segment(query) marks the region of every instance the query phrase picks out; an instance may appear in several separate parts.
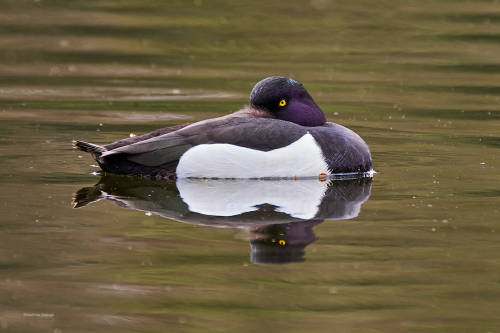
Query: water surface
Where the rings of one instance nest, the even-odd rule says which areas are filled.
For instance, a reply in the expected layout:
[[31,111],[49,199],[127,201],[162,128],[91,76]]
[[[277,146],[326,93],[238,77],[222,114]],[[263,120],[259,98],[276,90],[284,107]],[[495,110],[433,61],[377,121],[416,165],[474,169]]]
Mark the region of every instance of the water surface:
[[[261,1],[117,1],[5,1],[0,14],[0,204],[1,209],[0,258],[0,329],[12,332],[157,332],[282,331],[295,332],[368,331],[497,332],[500,327],[500,174],[500,7],[496,1],[288,1],[284,3]],[[120,179],[102,180],[90,157],[70,148],[73,138],[102,144],[158,128],[226,114],[246,105],[251,87],[262,78],[275,74],[291,76],[302,82],[331,120],[357,131],[371,147],[376,174],[356,212],[344,220],[333,214],[299,216],[291,210],[278,211],[290,201],[279,194],[274,202],[257,202],[258,212],[237,211],[238,222],[215,211],[192,211],[176,184],[151,184]],[[72,200],[81,189],[111,183],[107,198],[74,210]],[[283,241],[301,246],[278,264],[276,251],[254,251]],[[329,203],[337,204],[345,184],[333,184]],[[161,195],[144,201],[152,189]],[[352,184],[357,190],[368,184]]]

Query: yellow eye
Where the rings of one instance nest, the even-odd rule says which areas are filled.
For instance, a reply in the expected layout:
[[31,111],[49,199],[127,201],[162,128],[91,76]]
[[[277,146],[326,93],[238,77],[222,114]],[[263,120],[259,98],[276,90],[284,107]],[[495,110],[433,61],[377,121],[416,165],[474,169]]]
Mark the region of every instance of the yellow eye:
[[286,245],[286,241],[284,240],[279,240],[279,245],[283,246]]
[[282,107],[286,106],[287,103],[285,99],[282,99],[281,101],[280,99],[279,106]]

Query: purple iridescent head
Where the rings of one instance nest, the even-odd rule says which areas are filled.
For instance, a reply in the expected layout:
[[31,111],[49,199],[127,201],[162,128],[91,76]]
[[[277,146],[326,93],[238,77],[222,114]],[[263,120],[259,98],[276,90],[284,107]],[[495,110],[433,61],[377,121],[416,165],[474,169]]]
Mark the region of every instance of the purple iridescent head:
[[326,121],[325,115],[315,102],[301,83],[290,78],[278,76],[273,76],[262,80],[255,85],[250,96],[250,102],[252,107],[257,109],[264,110],[269,112],[279,119],[289,121],[304,126],[318,126],[323,125]]

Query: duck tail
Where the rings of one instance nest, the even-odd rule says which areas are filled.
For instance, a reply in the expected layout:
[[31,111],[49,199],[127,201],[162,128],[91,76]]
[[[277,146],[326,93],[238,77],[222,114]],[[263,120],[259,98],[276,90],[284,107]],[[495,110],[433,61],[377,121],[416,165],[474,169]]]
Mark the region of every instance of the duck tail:
[[74,148],[79,149],[79,150],[93,154],[99,155],[108,150],[105,147],[86,142],[77,140],[75,141],[74,139],[73,144]]

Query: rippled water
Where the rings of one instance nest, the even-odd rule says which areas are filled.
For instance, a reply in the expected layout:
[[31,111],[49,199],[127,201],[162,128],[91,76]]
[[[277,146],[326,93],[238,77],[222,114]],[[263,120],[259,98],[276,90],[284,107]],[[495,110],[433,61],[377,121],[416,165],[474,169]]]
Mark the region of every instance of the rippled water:
[[[275,2],[261,1],[109,1],[5,0],[0,13],[0,210],[0,330],[15,332],[158,331],[180,332],[273,331],[303,332],[392,331],[495,332],[500,328],[500,107],[500,6],[497,1],[333,1],[323,0]],[[170,183],[93,175],[92,158],[71,148],[71,139],[105,143],[158,128],[226,114],[245,105],[254,82],[272,74],[289,75],[302,82],[331,120],[353,129],[371,146],[376,174],[373,181],[346,181],[299,183],[262,182]],[[224,205],[234,193],[230,206]]]

